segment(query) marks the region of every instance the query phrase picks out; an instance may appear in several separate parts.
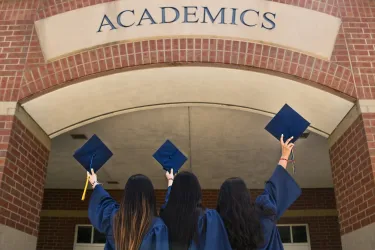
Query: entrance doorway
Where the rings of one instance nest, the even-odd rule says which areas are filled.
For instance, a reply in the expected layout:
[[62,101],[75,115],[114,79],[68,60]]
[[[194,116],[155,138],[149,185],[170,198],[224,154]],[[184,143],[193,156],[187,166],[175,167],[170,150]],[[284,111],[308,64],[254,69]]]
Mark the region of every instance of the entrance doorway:
[[[241,176],[249,187],[253,199],[263,190],[265,181],[269,178],[276,166],[280,152],[278,141],[263,129],[272,117],[256,113],[222,107],[204,106],[175,106],[132,112],[104,119],[85,125],[62,134],[52,139],[52,149],[47,171],[46,202],[50,202],[48,196],[52,199],[57,195],[48,195],[49,190],[56,190],[60,196],[67,192],[68,201],[63,200],[65,205],[53,206],[61,211],[66,210],[67,216],[76,218],[66,228],[66,233],[59,234],[72,234],[69,244],[74,250],[103,249],[105,237],[93,229],[87,218],[87,201],[81,202],[80,197],[86,176],[84,169],[72,157],[73,152],[85,143],[86,139],[96,133],[115,154],[98,173],[99,180],[114,198],[120,199],[127,179],[132,175],[138,173],[145,174],[151,179],[156,190],[158,207],[163,203],[166,186],[164,172],[158,162],[153,159],[152,155],[166,139],[171,140],[189,159],[182,168],[193,172],[199,179],[202,188],[204,207],[216,208],[218,190],[225,179],[234,176]],[[298,162],[294,177],[303,189],[304,197],[295,209],[311,209],[304,204],[314,204],[315,208],[329,208],[328,201],[334,200],[327,143],[326,138],[307,130],[307,136],[297,142],[295,156]],[[310,250],[309,225],[313,225],[315,233],[320,220],[311,211],[306,218],[300,210],[298,214],[298,224],[285,218],[281,222],[294,224],[279,224],[286,250]],[[338,226],[327,223],[327,231]],[[79,210],[80,215],[72,209]]]
[[[239,176],[243,178],[250,189],[264,189],[264,183],[271,175],[278,161],[280,150],[278,141],[269,134],[264,128],[271,118],[263,115],[244,111],[214,107],[201,107],[191,106],[164,108],[134,112],[105,119],[80,127],[52,139],[52,149],[47,174],[46,188],[69,189],[81,189],[86,176],[84,169],[71,155],[75,150],[86,142],[82,138],[88,138],[96,133],[115,154],[98,173],[99,181],[105,184],[105,188],[123,190],[126,181],[131,175],[139,173],[147,175],[152,181],[155,189],[166,189],[164,173],[161,166],[151,155],[169,138],[188,158],[182,169],[190,171],[197,175],[203,189],[219,189],[224,180],[230,177]],[[295,156],[298,161],[296,172],[294,177],[302,188],[332,188],[331,171],[326,138],[309,131],[308,138],[297,141]]]

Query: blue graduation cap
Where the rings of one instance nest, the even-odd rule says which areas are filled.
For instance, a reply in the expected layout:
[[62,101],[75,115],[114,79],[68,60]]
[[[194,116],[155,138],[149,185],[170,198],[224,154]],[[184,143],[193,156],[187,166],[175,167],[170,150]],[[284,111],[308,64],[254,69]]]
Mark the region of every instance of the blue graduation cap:
[[177,173],[178,171],[183,165],[187,160],[187,157],[181,152],[179,150],[170,140],[167,140],[153,155],[154,158],[162,165],[163,169],[169,172],[172,168],[174,173]]
[[[310,123],[306,120],[288,105],[286,103],[281,109],[267,125],[265,129],[279,141],[282,135],[284,135],[284,140],[286,140],[293,136],[293,139],[290,141],[293,143],[303,134],[305,130],[309,127]],[[293,172],[295,172],[294,157],[293,149],[291,155],[293,163]]]
[[[91,174],[91,169],[93,169],[95,173],[111,158],[113,154],[107,147],[99,138],[97,135],[93,135],[86,143],[73,154],[73,156],[85,169],[87,171]],[[87,187],[88,183],[88,178],[87,176],[84,192],[82,198],[84,200]]]
[[284,140],[288,139],[293,136],[293,139],[290,141],[293,143],[301,136],[308,127],[311,124],[306,120],[288,105],[286,103],[281,109],[267,125],[267,126],[264,128],[278,140],[280,140],[282,133],[284,136]]

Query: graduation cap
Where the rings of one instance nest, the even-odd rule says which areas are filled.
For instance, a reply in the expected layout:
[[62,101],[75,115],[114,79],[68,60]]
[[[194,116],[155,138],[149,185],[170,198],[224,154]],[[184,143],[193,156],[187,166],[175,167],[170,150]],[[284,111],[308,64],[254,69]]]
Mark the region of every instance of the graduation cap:
[[[311,124],[306,120],[288,105],[286,103],[281,109],[267,125],[267,126],[264,128],[278,140],[280,140],[282,134],[284,136],[284,140],[288,139],[293,136],[292,143],[295,143],[297,139],[301,137],[301,136],[308,127]],[[291,157],[294,162],[294,154],[292,149]],[[294,164],[293,169],[295,173]]]
[[[95,173],[111,158],[113,154],[101,140],[94,134],[86,143],[73,154],[73,156],[85,169],[87,171],[91,174],[91,169],[93,169]],[[84,201],[88,183],[88,177],[87,177],[84,191],[82,197]]]
[[172,168],[174,173],[177,173],[184,163],[186,162],[187,158],[170,140],[166,140],[166,141],[153,155],[154,158],[162,165],[163,169],[169,172]]

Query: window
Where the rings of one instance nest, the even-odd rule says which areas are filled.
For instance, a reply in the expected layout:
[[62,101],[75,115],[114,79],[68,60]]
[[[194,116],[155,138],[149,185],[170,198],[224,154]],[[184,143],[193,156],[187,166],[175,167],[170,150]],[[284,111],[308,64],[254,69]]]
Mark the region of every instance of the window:
[[96,230],[92,225],[76,225],[75,245],[76,244],[98,244],[102,245],[106,243],[106,239],[105,235]]
[[297,224],[299,225],[290,224],[292,225],[277,225],[281,238],[283,244],[309,244],[308,226],[301,224],[303,225]]
[[291,227],[289,226],[278,226],[279,233],[282,241],[282,243],[292,243],[291,232],[290,234]]

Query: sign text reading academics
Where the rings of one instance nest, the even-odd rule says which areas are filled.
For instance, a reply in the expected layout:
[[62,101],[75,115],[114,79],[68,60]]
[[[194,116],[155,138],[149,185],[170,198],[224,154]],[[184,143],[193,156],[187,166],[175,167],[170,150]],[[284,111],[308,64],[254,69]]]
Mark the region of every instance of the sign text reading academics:
[[[183,6],[179,9],[175,7],[160,7],[160,11],[157,13],[151,13],[146,7],[142,12],[136,13],[134,9],[124,10],[117,14],[116,19],[111,19],[106,15],[103,16],[101,23],[97,32],[101,32],[106,30],[115,30],[119,28],[128,28],[134,26],[140,26],[146,24],[150,25],[159,24],[166,24],[178,22],[183,23],[211,23],[235,25],[244,25],[250,27],[254,27],[258,26],[263,29],[270,30],[274,29],[276,25],[275,21],[276,17],[276,13],[269,12],[261,13],[259,11],[252,9],[239,10],[236,8],[222,8],[217,12],[211,12],[208,7],[187,6]],[[136,18],[140,13],[142,13],[141,17]]]

